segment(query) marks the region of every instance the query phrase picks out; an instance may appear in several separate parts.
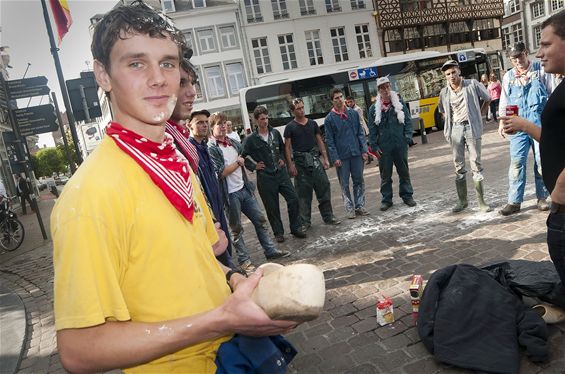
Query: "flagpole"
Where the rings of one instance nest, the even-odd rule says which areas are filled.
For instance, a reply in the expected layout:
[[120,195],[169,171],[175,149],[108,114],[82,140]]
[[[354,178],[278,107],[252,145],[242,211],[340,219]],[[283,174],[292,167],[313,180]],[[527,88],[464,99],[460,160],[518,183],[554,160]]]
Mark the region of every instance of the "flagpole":
[[[79,166],[83,161],[80,149],[74,116],[72,112],[70,102],[66,88],[65,81],[61,67],[58,53],[58,49],[56,46],[47,8],[45,0],[41,0],[44,18],[50,42],[51,51],[54,61],[61,92],[66,113],[68,120],[72,138],[74,143],[77,160]],[[65,136],[64,132],[62,135]]]

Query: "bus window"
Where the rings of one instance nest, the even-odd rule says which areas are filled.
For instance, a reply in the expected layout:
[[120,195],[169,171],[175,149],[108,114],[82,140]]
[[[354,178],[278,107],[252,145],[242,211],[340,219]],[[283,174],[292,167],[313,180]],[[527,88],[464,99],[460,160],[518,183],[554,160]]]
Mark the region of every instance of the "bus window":
[[417,78],[416,74],[414,72],[405,73],[389,76],[390,82],[391,80],[392,89],[400,94],[404,101],[408,101],[419,100],[420,96]]
[[299,93],[300,97],[304,100],[305,108],[305,115],[321,115],[325,116],[332,108],[332,102],[329,96],[330,90],[335,87],[339,88],[343,90],[345,86],[342,84],[335,85],[327,85],[315,87],[308,89],[304,89]]
[[446,84],[445,78],[439,67],[434,69],[430,69],[424,70],[420,72],[420,78],[421,82],[420,86],[422,89],[422,98],[426,98],[435,97],[439,96],[441,90]]

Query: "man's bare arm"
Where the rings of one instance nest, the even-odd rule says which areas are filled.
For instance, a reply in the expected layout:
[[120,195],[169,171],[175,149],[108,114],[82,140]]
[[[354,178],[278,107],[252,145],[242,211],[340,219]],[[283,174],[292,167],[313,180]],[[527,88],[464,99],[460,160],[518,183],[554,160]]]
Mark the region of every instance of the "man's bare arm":
[[565,205],[565,169],[564,167],[559,175],[554,188],[551,194],[551,199],[552,201],[561,205]]
[[317,133],[319,134],[316,134],[316,141],[319,149],[323,158],[322,163],[323,161],[324,168],[327,169],[329,168],[329,159],[327,154],[325,145],[322,138],[321,134]]
[[537,126],[533,123],[523,118],[518,116],[514,116],[508,117],[505,116],[500,118],[500,122],[499,131],[501,135],[508,134],[510,135],[518,131],[522,131],[525,132],[537,141],[539,142],[541,137],[541,127]]

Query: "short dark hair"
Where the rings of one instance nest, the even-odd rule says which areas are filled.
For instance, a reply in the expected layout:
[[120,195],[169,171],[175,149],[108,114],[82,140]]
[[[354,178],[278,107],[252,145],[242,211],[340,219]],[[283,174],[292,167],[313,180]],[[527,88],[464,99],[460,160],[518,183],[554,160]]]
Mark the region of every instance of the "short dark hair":
[[339,88],[335,87],[330,90],[330,99],[333,100],[335,94],[339,93],[343,93],[343,91]]
[[294,111],[296,109],[296,105],[300,103],[304,103],[302,98],[296,98],[292,100],[289,105],[289,109],[290,111]]
[[355,100],[352,96],[348,96],[347,95],[346,100],[351,100],[355,101]]
[[186,44],[183,34],[175,27],[170,19],[163,14],[158,12],[142,1],[135,1],[129,5],[121,5],[113,9],[104,15],[95,27],[92,40],[91,51],[94,59],[98,60],[108,71],[110,67],[110,53],[115,44],[118,39],[124,39],[123,33],[135,33],[143,35],[148,35],[153,38],[165,38],[170,37],[172,41],[178,44],[179,48],[179,60],[182,60],[182,54]]
[[208,110],[202,109],[203,110],[199,110],[191,112],[191,114],[189,118],[189,122],[191,122],[194,117],[198,115],[204,115],[209,118],[210,117],[210,113]]
[[560,37],[561,39],[565,39],[565,10],[563,10],[558,13],[553,15],[547,19],[541,24],[542,30],[548,26],[552,26],[556,35]]
[[268,115],[268,110],[263,106],[258,106],[254,109],[253,114],[253,115],[256,120],[258,119],[260,115]]

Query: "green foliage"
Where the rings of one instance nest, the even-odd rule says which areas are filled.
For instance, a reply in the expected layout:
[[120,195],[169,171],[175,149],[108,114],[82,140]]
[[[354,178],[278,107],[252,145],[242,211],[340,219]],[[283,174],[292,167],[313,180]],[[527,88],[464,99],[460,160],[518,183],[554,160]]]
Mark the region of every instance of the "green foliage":
[[44,176],[49,176],[53,174],[53,172],[60,173],[67,171],[67,163],[63,153],[60,149],[56,148],[46,148],[38,151],[35,156],[32,156],[32,165],[34,170],[37,177]]

